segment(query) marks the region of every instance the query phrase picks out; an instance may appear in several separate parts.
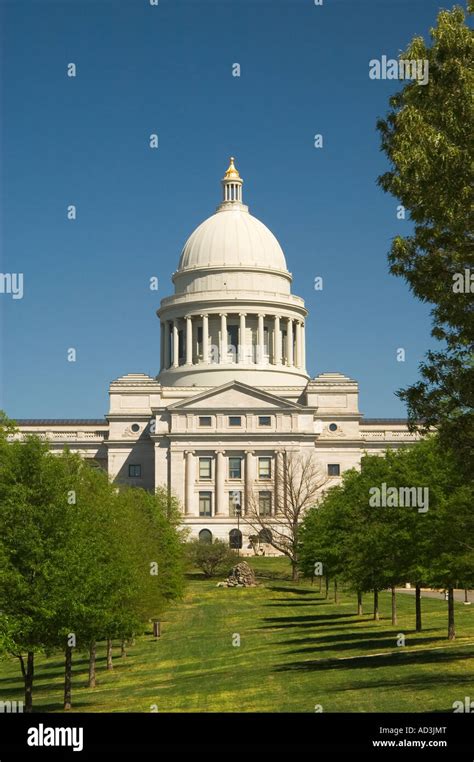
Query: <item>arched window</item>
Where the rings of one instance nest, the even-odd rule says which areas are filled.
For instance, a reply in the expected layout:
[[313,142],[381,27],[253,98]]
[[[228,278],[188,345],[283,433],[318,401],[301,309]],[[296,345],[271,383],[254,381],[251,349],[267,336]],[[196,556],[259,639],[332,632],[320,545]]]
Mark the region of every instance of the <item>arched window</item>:
[[242,532],[237,529],[232,529],[229,533],[229,547],[233,549],[242,549]]
[[199,533],[199,541],[206,544],[212,544],[212,533],[210,530],[206,529],[202,529]]
[[271,543],[273,538],[272,533],[268,528],[265,528],[259,531],[259,533],[258,538],[260,543]]

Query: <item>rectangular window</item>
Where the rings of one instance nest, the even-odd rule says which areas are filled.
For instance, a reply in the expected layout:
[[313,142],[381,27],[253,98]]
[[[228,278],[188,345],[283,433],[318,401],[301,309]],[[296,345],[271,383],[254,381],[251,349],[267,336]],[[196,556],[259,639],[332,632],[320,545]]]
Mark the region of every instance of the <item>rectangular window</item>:
[[261,426],[266,427],[271,426],[271,416],[259,416],[258,419],[258,425]]
[[179,359],[183,359],[184,355],[184,334],[183,330],[179,330],[178,333],[178,355]]
[[199,457],[199,478],[204,480],[211,479],[211,457]]
[[339,476],[340,474],[340,464],[328,464],[328,475],[331,476]]
[[242,493],[239,491],[233,491],[229,493],[229,516],[236,516],[237,514],[236,509],[238,505],[242,510]]
[[211,497],[212,497],[210,492],[199,492],[199,516],[211,516]]
[[271,457],[258,457],[258,479],[271,479]]
[[241,417],[239,416],[229,416],[228,422],[229,424],[229,426],[241,426]]
[[212,421],[211,416],[199,416],[199,426],[204,427],[209,427],[212,425]]
[[242,457],[229,457],[229,479],[241,479],[242,463]]
[[129,464],[128,469],[128,473],[129,477],[135,477],[133,478],[141,477],[141,465],[139,464]]
[[272,499],[272,494],[268,490],[264,492],[259,492],[258,498],[259,510],[259,514],[262,516],[266,516],[271,515]]
[[238,343],[238,335],[239,327],[236,325],[228,325],[228,349],[234,353],[238,352],[237,351]]

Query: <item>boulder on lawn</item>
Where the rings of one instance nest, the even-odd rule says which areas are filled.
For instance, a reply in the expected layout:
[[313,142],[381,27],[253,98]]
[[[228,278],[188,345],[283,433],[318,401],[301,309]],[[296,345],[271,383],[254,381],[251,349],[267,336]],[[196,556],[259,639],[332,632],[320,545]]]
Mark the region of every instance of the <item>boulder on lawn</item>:
[[231,568],[225,583],[227,587],[252,587],[256,586],[256,580],[254,570],[245,562],[241,562]]

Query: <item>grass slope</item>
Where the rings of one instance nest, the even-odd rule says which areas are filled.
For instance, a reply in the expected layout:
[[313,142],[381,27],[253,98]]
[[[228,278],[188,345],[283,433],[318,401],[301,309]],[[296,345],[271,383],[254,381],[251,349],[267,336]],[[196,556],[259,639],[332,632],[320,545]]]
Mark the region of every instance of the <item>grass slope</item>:
[[[73,703],[75,711],[149,712],[155,710],[166,712],[313,712],[319,703],[325,712],[424,711],[452,711],[452,703],[474,693],[474,617],[472,607],[456,604],[457,641],[447,642],[447,605],[443,600],[423,599],[423,633],[414,633],[414,599],[408,595],[398,594],[399,624],[393,628],[390,622],[390,594],[380,594],[381,621],[373,622],[370,615],[370,596],[364,597],[366,615],[357,618],[355,596],[343,593],[338,604],[328,601],[307,582],[295,584],[288,579],[285,560],[260,558],[250,561],[258,571],[261,586],[251,589],[216,589],[216,583],[193,574],[184,600],[170,608],[163,623],[161,640],[156,641],[149,635],[138,639],[126,658],[114,658],[115,670],[106,672],[103,648],[98,663],[98,684],[95,690],[86,689],[87,658],[79,653],[74,662]],[[61,711],[63,670],[62,657],[37,658],[34,701],[36,711]],[[17,660],[0,663],[0,696],[1,700],[23,698]],[[396,647],[398,632],[406,635],[406,647]]]

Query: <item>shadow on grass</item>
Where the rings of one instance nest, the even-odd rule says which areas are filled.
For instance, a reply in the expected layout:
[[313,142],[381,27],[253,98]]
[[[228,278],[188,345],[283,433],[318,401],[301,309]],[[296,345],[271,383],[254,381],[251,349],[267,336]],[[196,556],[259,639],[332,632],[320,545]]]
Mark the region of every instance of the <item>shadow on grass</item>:
[[[453,647],[448,647],[450,652],[444,652],[440,650],[434,650],[426,652],[412,652],[401,649],[397,652],[371,657],[352,657],[340,659],[334,658],[325,658],[315,661],[309,661],[291,662],[275,668],[275,672],[288,671],[313,671],[371,669],[378,669],[399,666],[439,665],[455,661],[465,661],[473,659],[471,653],[461,653]],[[371,681],[370,686],[374,685]]]
[[286,587],[269,586],[269,590],[271,591],[287,593],[293,593],[299,595],[311,595],[316,596],[318,591],[303,588],[293,587]]
[[[384,638],[374,637],[375,633],[372,635],[372,639],[368,640],[351,640],[342,636],[339,642],[331,642],[325,643],[326,638],[322,638],[320,642],[315,639],[316,643],[314,645],[293,650],[286,652],[289,654],[297,654],[314,653],[318,651],[326,651],[329,649],[336,651],[345,651],[353,649],[359,651],[363,650],[374,651],[385,648],[394,648],[398,644],[396,643],[397,637],[393,631],[390,639]],[[406,642],[406,647],[425,644],[425,645],[432,644],[441,640],[435,637],[427,637],[415,640]]]
[[[370,632],[361,632],[345,633],[343,632],[335,634],[321,634],[321,636],[315,636],[300,638],[292,638],[284,641],[280,641],[281,644],[288,645],[301,645],[314,643],[315,645],[319,645],[323,643],[336,643],[339,641],[358,641],[379,639],[381,640],[390,638],[392,639],[397,637],[396,628],[391,630],[374,630]],[[428,638],[415,639],[413,642],[421,642],[425,640],[429,641],[434,640],[440,640],[440,638],[432,637]],[[404,631],[407,638],[411,635],[415,636],[415,630],[411,631]],[[437,628],[431,628],[432,629],[424,632],[437,631]]]
[[356,614],[340,613],[333,613],[331,614],[299,615],[276,617],[265,617],[263,621],[270,624],[267,626],[275,626],[284,625],[288,623],[292,626],[296,626],[304,623],[317,624],[320,622],[329,622],[336,620],[348,619],[353,623],[353,618],[357,616]]

